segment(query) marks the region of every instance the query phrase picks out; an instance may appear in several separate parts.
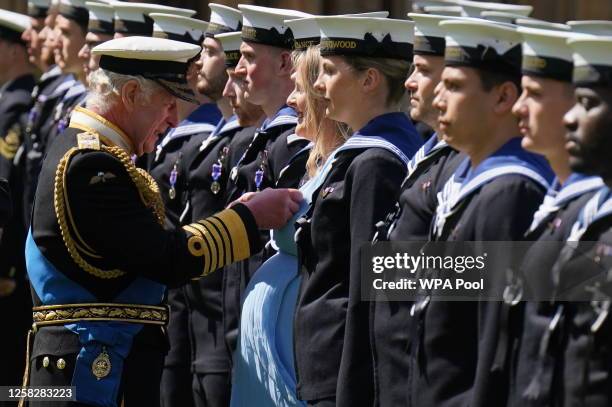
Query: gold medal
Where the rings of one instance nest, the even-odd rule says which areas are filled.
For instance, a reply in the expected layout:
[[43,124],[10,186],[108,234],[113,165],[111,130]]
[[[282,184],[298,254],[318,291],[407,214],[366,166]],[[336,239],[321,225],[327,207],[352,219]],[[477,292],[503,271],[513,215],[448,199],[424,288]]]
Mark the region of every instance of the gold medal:
[[109,375],[112,367],[111,363],[110,358],[104,347],[102,351],[95,359],[92,364],[92,372],[97,379],[99,380]]
[[211,184],[211,192],[216,195],[217,194],[220,192],[221,188],[221,186],[219,182],[215,181]]
[[171,188],[170,188],[169,192],[169,196],[171,200],[175,199],[176,197],[176,191],[174,187],[173,187]]

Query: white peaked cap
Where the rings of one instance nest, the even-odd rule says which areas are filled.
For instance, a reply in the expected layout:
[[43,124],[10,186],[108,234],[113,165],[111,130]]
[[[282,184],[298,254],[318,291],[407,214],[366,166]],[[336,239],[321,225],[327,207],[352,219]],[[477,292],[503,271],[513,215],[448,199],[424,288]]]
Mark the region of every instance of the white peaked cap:
[[500,11],[529,16],[533,10],[533,7],[528,5],[521,5],[505,4],[489,2],[485,2],[465,0],[460,0],[458,5],[462,7],[465,16],[472,17],[479,17],[483,11]]

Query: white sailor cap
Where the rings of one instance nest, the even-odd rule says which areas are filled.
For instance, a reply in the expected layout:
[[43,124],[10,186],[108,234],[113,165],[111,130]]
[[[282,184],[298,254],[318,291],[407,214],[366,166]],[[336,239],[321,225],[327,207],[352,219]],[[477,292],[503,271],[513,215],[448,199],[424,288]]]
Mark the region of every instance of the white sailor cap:
[[479,19],[454,19],[440,22],[440,27],[446,31],[445,64],[449,66],[467,66],[483,70],[510,74],[519,76],[521,72],[521,38],[516,26],[500,23],[495,23]]
[[414,46],[413,53],[419,55],[444,56],[445,50],[445,41],[446,31],[438,25],[441,21],[457,19],[465,19],[462,17],[458,17],[442,15],[413,13],[408,13],[408,15],[414,22]]
[[573,52],[573,61],[574,65],[573,78],[573,83],[577,86],[595,86],[612,87],[612,36],[598,36],[600,37],[582,38],[574,38],[567,41]]
[[74,21],[81,26],[86,30],[88,25],[89,16],[89,12],[86,6],[86,0],[60,0],[59,4],[58,13],[66,18]]
[[571,27],[569,25],[534,19],[527,19],[519,18],[515,20],[515,24],[522,27],[535,28],[547,30],[560,31],[567,31],[567,32],[571,31]]
[[582,33],[595,35],[612,36],[612,21],[604,20],[578,20],[574,21],[568,21],[567,24],[571,27],[572,31]]
[[421,13],[425,12],[425,7],[438,6],[456,6],[459,0],[414,0],[412,3],[412,11],[414,12]]
[[28,16],[35,18],[45,18],[48,10],[50,6],[50,0],[28,0]]
[[130,35],[151,36],[153,32],[153,21],[149,16],[150,13],[162,13],[178,15],[189,17],[193,16],[196,12],[192,10],[147,3],[114,2],[113,4],[115,9],[115,32],[125,35]]
[[536,19],[519,14],[507,12],[499,11],[483,11],[480,13],[480,17],[489,21],[498,22],[509,24],[516,24],[516,19],[529,20],[538,20]]
[[189,61],[195,57],[201,50],[200,46],[172,40],[159,38],[132,36],[107,41],[93,48],[92,53],[100,56],[100,68],[120,74],[129,75],[137,75],[154,81],[178,98],[198,104],[193,93],[187,84],[186,73]]
[[263,44],[288,49],[292,49],[293,45],[293,38],[291,32],[283,21],[302,18],[311,17],[313,16],[310,14],[294,10],[264,7],[259,6],[238,4],[238,7],[243,15],[242,37],[243,41]]
[[109,4],[105,4],[97,2],[91,2],[89,1],[85,3],[89,11],[89,15],[88,32],[112,36],[114,33],[114,8]]
[[15,43],[23,44],[21,36],[24,31],[30,27],[31,21],[29,16],[11,11],[0,9],[0,38]]
[[500,11],[529,16],[533,10],[533,6],[525,5],[503,4],[499,3],[463,0],[459,0],[458,5],[462,7],[465,16],[472,17],[480,17],[482,12],[487,11]]
[[236,31],[234,32],[229,32],[221,33],[214,35],[214,38],[220,42],[224,52],[225,56],[225,65],[227,68],[231,68],[235,67],[240,59],[241,55],[240,50],[240,46],[242,42],[242,35],[241,31]]
[[412,59],[414,31],[414,21],[380,18],[374,18],[331,16],[315,17],[320,29],[321,41],[321,55],[326,56],[338,55],[375,57],[408,60]]
[[523,75],[535,76],[548,78],[571,83],[572,79],[573,65],[572,50],[566,42],[572,38],[588,37],[584,35],[568,32],[523,27],[519,27],[518,31],[522,37],[522,71]]
[[206,35],[208,37],[213,37],[217,34],[223,33],[240,31],[242,28],[242,13],[237,9],[223,5],[214,3],[209,3],[210,12],[210,20]]
[[197,45],[201,45],[208,26],[208,22],[188,17],[162,13],[152,13],[148,15],[154,20],[153,33],[153,37],[160,38],[165,38],[173,40],[185,42]]
[[[292,20],[285,20],[284,22],[291,30],[293,38],[293,50],[298,51],[305,51],[310,46],[318,45],[320,42],[320,29],[315,19],[316,15],[311,17]],[[390,14],[386,11],[382,11],[378,12],[371,12],[352,14],[341,15],[343,16],[362,17],[371,17],[386,18]]]
[[459,6],[424,6],[424,12],[428,14],[442,15],[449,16],[453,16],[455,17],[463,15],[463,9]]

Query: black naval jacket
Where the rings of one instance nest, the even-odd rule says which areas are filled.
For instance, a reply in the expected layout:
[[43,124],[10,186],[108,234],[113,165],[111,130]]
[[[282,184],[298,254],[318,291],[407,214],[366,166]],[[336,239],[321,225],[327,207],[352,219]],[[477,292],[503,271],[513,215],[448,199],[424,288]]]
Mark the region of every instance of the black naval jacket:
[[170,130],[157,147],[154,157],[149,167],[149,172],[156,181],[160,189],[160,193],[166,209],[166,218],[170,227],[177,227],[183,224],[181,217],[187,202],[187,185],[188,179],[187,168],[197,152],[201,144],[214,130],[221,117],[221,114],[215,103],[209,103],[200,106],[175,128]]
[[[231,171],[227,189],[228,193],[228,201],[233,201],[246,192],[252,192],[275,186],[283,169],[292,157],[308,143],[306,139],[296,136],[293,132],[297,122],[295,110],[285,106],[280,109],[274,117],[266,119],[254,135],[245,151]],[[223,289],[223,309],[226,338],[231,353],[235,349],[240,306],[243,291],[251,276],[271,254],[264,250],[245,261],[229,266]],[[301,179],[301,175],[292,181],[285,184],[296,187]],[[269,232],[264,232],[261,236],[264,241],[269,241]]]
[[[420,312],[416,312],[410,324],[413,329],[410,346],[410,383],[407,389],[410,406],[451,406],[458,405],[481,406],[501,406],[506,404],[508,388],[508,374],[507,365],[499,366],[494,364],[500,327],[499,314],[500,303],[494,302],[450,302],[432,300]],[[459,203],[435,238],[441,241],[520,241],[531,223],[534,213],[542,201],[547,188],[533,178],[518,173],[502,173],[482,184]],[[520,149],[520,139],[513,139],[498,151],[495,156],[506,150],[509,157],[520,155],[537,168],[540,176],[548,181],[552,173],[541,157],[526,153]]]
[[[518,323],[508,328],[508,332],[503,332],[508,338],[511,353],[509,359],[511,369],[510,386],[508,406],[543,406],[554,405],[553,400],[559,389],[563,389],[562,377],[553,374],[562,363],[563,346],[560,342],[561,336],[550,330],[551,324],[561,305],[550,301],[534,302],[530,301],[511,306],[504,304],[512,312],[524,315],[512,319]],[[547,296],[541,298],[550,298],[554,288],[553,268],[577,218],[581,209],[603,184],[600,178],[594,177],[584,179],[573,173],[560,192],[565,194],[574,188],[574,192],[560,203],[554,203],[556,210],[547,208],[546,204],[541,205],[525,238],[534,241],[534,245],[526,254],[519,271],[524,289],[530,291],[533,296]],[[559,191],[547,194],[547,201],[559,197]],[[574,183],[572,178],[580,178]],[[551,338],[551,333],[556,335]]]
[[6,179],[0,178],[0,233],[2,233],[1,231],[4,226],[12,216],[12,200],[8,182]]
[[369,144],[341,151],[335,155],[335,161],[319,190],[314,193],[310,211],[298,221],[297,242],[302,279],[295,312],[294,335],[295,361],[298,397],[303,400],[335,399],[336,404],[342,406],[371,405],[373,401],[373,376],[369,335],[369,303],[360,300],[360,247],[370,241],[375,231],[375,224],[391,210],[398,197],[400,184],[405,177],[408,158],[414,154],[423,142],[406,116],[398,112],[377,117],[348,140],[344,147],[358,140],[357,135],[370,141],[369,136],[390,138],[403,155]]
[[25,236],[25,230],[19,214],[23,211],[19,197],[23,194],[24,188],[23,169],[19,158],[23,141],[22,136],[26,121],[27,111],[31,101],[31,94],[35,84],[34,76],[28,74],[14,79],[4,84],[0,89],[0,177],[8,180],[13,199],[12,204],[12,211],[13,215],[9,223],[5,225],[0,241],[0,276],[14,278],[21,280],[24,276],[24,268],[23,255]]
[[[191,342],[191,371],[198,373],[230,372],[230,356],[225,345],[222,309],[222,284],[227,270],[220,271],[187,283],[183,289],[188,310],[189,326],[188,331]],[[186,170],[188,183],[188,207],[185,211],[185,222],[210,216],[226,207],[228,203],[226,192],[227,182],[232,166],[230,159],[235,147],[234,136],[242,129],[234,117],[227,121],[223,119],[212,134],[194,150],[194,159],[190,161]]]
[[36,187],[42,164],[48,132],[42,128],[50,128],[49,122],[53,120],[53,111],[63,96],[74,83],[72,76],[63,74],[57,65],[42,75],[32,94],[33,98],[31,107],[28,113],[27,122],[24,133],[24,150],[22,159],[24,163],[24,171],[23,220],[27,230],[29,225]]
[[[231,262],[247,257],[262,248],[254,218],[245,206],[239,205],[210,217],[179,229],[168,230],[163,227],[163,205],[151,178],[135,168],[129,156],[130,142],[116,126],[87,109],[77,108],[72,116],[70,127],[53,144],[43,165],[35,201],[31,230],[33,241],[44,257],[65,277],[87,290],[100,302],[112,303],[114,298],[139,277],[170,286],[177,286],[196,276],[208,273]],[[136,404],[159,403],[159,383],[166,344],[159,326],[146,325],[134,338],[130,352],[125,361],[121,385],[123,393],[132,395]],[[60,324],[56,326],[41,326],[35,334],[31,357],[30,385],[56,384],[69,385],[71,378],[72,365],[63,369],[47,368],[42,356],[51,355],[53,362],[60,356],[69,364],[81,348],[78,337]],[[35,307],[43,304],[34,288],[32,292]],[[63,210],[54,208],[54,202],[64,202]],[[76,262],[73,246],[84,261]],[[119,270],[123,273],[96,270],[95,268],[106,270]],[[100,278],[108,273],[115,278]]]
[[[601,211],[577,240],[571,232],[569,239],[580,241],[577,249],[573,250],[567,246],[563,249],[559,262],[559,291],[572,291],[577,301],[563,303],[560,322],[555,337],[562,345],[552,372],[553,380],[559,385],[551,395],[549,404],[532,404],[538,405],[589,406],[598,407],[609,406],[612,402],[610,383],[612,379],[612,361],[611,357],[612,325],[608,314],[612,293],[609,271],[612,266],[612,217],[610,212],[609,187],[604,187],[601,191],[608,200],[608,208],[603,215]],[[581,213],[591,203],[599,198],[599,192],[582,208]]]
[[[398,202],[382,223],[377,224],[377,234],[374,240],[411,241],[427,241],[431,224],[437,205],[436,195],[462,160],[454,159],[459,153],[444,142],[439,142],[435,133],[410,161],[408,175],[403,181]],[[376,394],[375,405],[386,406],[403,406],[408,404],[407,395],[409,361],[408,354],[410,310],[412,302],[387,301],[383,292],[377,292],[381,300],[371,302],[371,328],[373,365]]]

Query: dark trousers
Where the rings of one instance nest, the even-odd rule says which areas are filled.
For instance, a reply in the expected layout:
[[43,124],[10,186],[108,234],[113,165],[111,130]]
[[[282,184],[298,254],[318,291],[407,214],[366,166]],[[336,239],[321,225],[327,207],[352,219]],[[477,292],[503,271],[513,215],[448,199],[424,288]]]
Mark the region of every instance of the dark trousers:
[[202,374],[194,373],[192,382],[195,402],[196,407],[225,407],[229,406],[231,394],[231,381],[230,372],[225,373],[210,373]]
[[[145,406],[150,407],[160,407],[160,383],[163,365],[163,353],[133,348],[124,362],[121,385],[117,402],[118,406],[131,407]],[[50,364],[46,369],[42,364],[43,356],[36,357],[31,362],[29,386],[69,386],[71,382],[76,359],[76,354],[61,355],[67,366],[61,370],[56,367],[58,356],[49,356]],[[80,403],[59,401],[57,402],[31,402],[27,405],[33,407],[79,407],[88,405]]]

